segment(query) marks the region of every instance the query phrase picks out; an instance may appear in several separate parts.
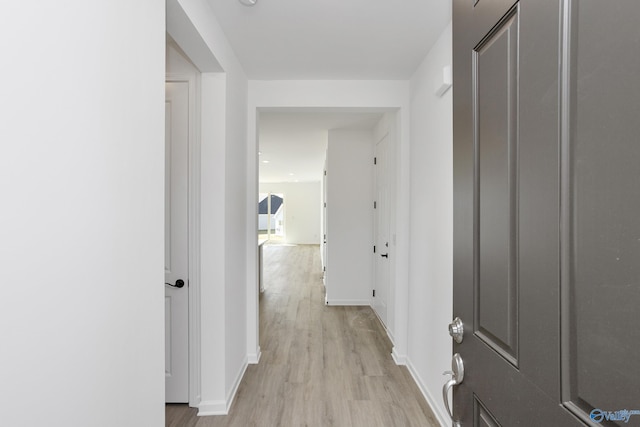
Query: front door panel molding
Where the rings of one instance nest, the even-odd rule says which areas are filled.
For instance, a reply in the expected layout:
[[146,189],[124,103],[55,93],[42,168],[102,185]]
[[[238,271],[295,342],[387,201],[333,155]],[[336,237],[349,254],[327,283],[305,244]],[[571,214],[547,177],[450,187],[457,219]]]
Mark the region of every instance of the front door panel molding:
[[491,348],[513,365],[518,367],[518,165],[518,110],[519,4],[516,4],[473,50],[472,69],[474,165],[474,214],[475,263],[474,333]]

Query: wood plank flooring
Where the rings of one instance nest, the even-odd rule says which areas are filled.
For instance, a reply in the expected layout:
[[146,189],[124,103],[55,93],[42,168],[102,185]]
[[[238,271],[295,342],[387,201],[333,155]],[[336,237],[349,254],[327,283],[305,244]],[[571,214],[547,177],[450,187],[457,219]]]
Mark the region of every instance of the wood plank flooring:
[[197,409],[193,408],[189,408],[186,404],[165,404],[165,427],[195,427],[198,420],[197,413]]
[[194,423],[187,408],[183,426],[174,422],[181,417],[173,411],[171,423],[167,415],[167,426],[202,427],[342,426],[347,427],[440,426],[406,368],[395,365],[390,355],[391,345],[378,319],[370,307],[329,307],[324,304],[324,287],[322,282],[319,247],[315,245],[286,246],[282,245],[266,245],[264,249],[264,270],[265,290],[260,299],[260,339],[262,355],[259,365],[249,365],[228,416],[198,417]]

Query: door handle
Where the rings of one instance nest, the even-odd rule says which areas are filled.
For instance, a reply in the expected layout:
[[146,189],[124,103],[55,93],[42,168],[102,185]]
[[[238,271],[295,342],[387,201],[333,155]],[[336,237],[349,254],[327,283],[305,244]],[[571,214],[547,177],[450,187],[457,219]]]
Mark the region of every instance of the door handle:
[[181,279],[178,279],[175,284],[167,283],[165,281],[165,285],[172,286],[170,287],[180,288],[184,287],[185,281]]
[[386,254],[381,254],[381,257],[388,258],[388,253]]
[[461,427],[460,421],[455,420],[449,404],[448,393],[450,389],[454,386],[459,384],[463,381],[464,377],[464,364],[462,359],[459,353],[455,353],[452,359],[452,371],[447,371],[442,374],[445,375],[451,375],[452,378],[444,384],[442,392],[446,410],[451,419],[454,427]]

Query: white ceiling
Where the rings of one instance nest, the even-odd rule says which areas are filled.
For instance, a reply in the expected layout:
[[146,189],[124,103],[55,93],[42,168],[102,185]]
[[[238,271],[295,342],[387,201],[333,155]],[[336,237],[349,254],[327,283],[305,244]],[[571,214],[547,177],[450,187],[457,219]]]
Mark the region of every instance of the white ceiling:
[[328,131],[334,129],[372,129],[382,116],[382,112],[317,112],[290,111],[286,112],[261,112],[259,118],[259,149],[261,153],[259,157],[259,181],[264,183],[283,182],[316,182],[322,180],[327,143]]
[[[406,80],[410,78],[451,18],[451,0],[258,0],[254,7],[242,6],[238,0],[208,0],[227,38],[249,79],[258,80],[322,79],[359,80]],[[321,180],[327,141],[328,130],[343,128],[371,129],[381,116],[382,112],[338,112],[282,111],[261,112],[259,124],[260,165],[260,182],[304,182]]]
[[451,0],[258,0],[255,6],[247,7],[240,4],[238,0],[208,0],[249,79],[263,80],[274,79],[399,79],[404,80],[410,78],[451,17]]

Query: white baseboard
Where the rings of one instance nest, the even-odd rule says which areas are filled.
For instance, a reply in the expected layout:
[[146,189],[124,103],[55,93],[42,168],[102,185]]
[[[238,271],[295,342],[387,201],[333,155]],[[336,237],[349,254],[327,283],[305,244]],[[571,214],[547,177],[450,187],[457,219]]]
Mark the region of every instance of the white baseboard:
[[227,405],[225,401],[220,400],[218,401],[202,401],[198,406],[198,416],[226,415],[228,413],[227,409]]
[[198,406],[198,416],[227,415],[237,393],[238,388],[249,364],[249,357],[247,356],[244,361],[241,368],[238,373],[232,387],[227,394],[225,401],[207,401],[201,402]]
[[390,330],[385,327],[385,329],[387,333],[387,335],[391,342],[393,347],[395,347],[395,338],[393,334]]
[[260,347],[258,347],[257,352],[257,354],[249,354],[248,357],[248,363],[251,364],[258,364],[261,357],[261,351]]
[[248,357],[246,357],[243,363],[241,368],[238,373],[232,387],[227,395],[227,414],[229,410],[237,393],[238,388],[245,373],[248,366]]
[[406,355],[401,355],[397,353],[397,348],[394,346],[391,354],[394,361],[397,365],[401,365],[402,366],[407,365],[407,359]]
[[451,421],[447,414],[440,411],[440,407],[435,399],[427,389],[424,383],[408,357],[405,357],[405,363],[414,381],[422,393],[428,404],[442,427],[448,427],[451,425]]
[[370,306],[370,301],[368,300],[332,300],[326,299],[325,301],[326,305],[333,306]]

